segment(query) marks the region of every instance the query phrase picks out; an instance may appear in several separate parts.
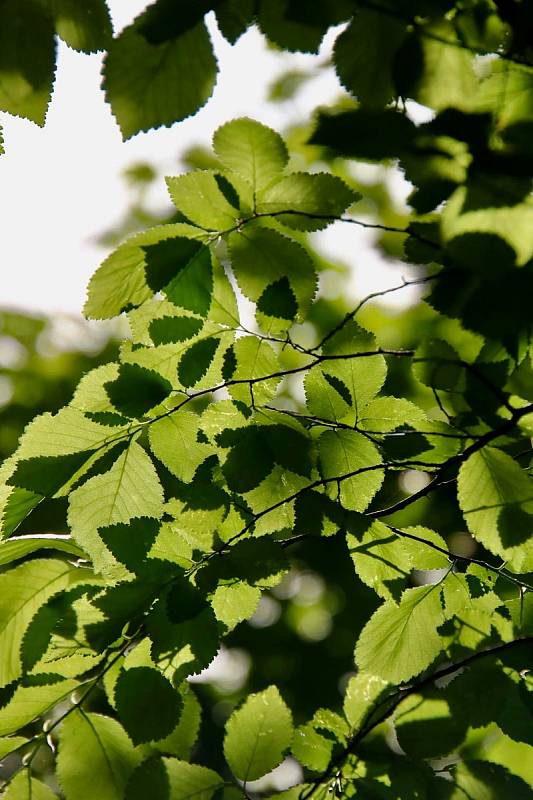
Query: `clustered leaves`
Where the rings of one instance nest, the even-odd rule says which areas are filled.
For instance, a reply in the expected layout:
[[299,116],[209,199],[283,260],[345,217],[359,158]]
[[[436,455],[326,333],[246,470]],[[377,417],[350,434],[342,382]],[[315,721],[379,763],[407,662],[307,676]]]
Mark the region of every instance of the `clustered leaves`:
[[[380,161],[396,158],[415,187],[409,201],[416,215],[403,233],[406,258],[423,266],[430,320],[459,319],[452,341],[416,339],[392,350],[358,322],[359,306],[321,333],[312,325],[319,300],[317,258],[308,235],[336,220],[357,224],[351,209],[360,196],[333,173],[293,171],[281,136],[251,119],[232,120],[214,133],[212,168],[166,179],[176,210],[174,220],[131,237],[106,259],[90,281],[85,313],[102,320],[125,312],[131,334],[121,344],[119,359],[84,375],[68,407],[36,418],[25,430],[17,452],[1,466],[0,628],[0,752],[28,754],[6,788],[6,798],[57,796],[32,774],[32,762],[41,744],[58,742],[57,779],[65,800],[175,799],[244,796],[289,754],[304,768],[302,783],[278,795],[288,800],[312,797],[441,798],[530,797],[523,757],[533,746],[530,666],[533,637],[533,494],[529,463],[533,415],[530,283],[532,274],[530,129],[533,82],[529,46],[501,4],[405,3],[312,3],[279,0],[260,4],[257,18],[264,33],[280,47],[315,51],[329,25],[354,17],[335,43],[335,61],[340,77],[359,102],[336,114],[322,113],[310,142],[340,156]],[[310,720],[294,719],[281,686],[265,685],[232,710],[212,768],[193,762],[202,710],[188,679],[208,666],[236,626],[253,616],[260,598],[289,574],[292,548],[338,543],[357,580],[376,595],[359,630],[342,708],[318,708]],[[172,3],[159,0],[111,45],[106,65],[106,87],[125,135],[190,114],[207,98],[213,67],[202,15],[214,8],[223,33],[233,42],[255,16],[254,3],[185,3],[179,16]],[[424,504],[441,492],[478,547],[475,555],[454,549]],[[41,508],[59,501],[67,505],[67,531],[50,538],[16,533]],[[416,126],[404,111],[407,97],[435,110],[432,121]],[[504,750],[475,745],[484,730],[504,734]],[[406,396],[391,395],[391,373],[402,370]],[[87,704],[104,687],[107,713],[90,711]],[[413,491],[399,491],[397,478],[408,474],[419,478]],[[501,56],[480,65],[473,55],[495,51]],[[156,62],[170,72],[144,80]],[[320,665],[316,663],[316,706],[321,703]],[[385,741],[384,732],[392,721],[396,739]],[[50,2],[59,18],[68,4]],[[45,715],[43,731],[30,723]]]

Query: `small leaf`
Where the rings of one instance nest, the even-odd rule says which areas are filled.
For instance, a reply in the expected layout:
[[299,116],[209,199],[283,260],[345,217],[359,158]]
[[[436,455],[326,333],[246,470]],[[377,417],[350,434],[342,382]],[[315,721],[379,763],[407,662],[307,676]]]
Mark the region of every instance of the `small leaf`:
[[249,695],[244,704],[232,714],[226,725],[226,734],[224,740],[224,755],[234,775],[245,783],[259,778],[276,767],[282,761],[284,752],[290,745],[293,733],[291,714],[275,686],[255,694]]
[[225,167],[236,173],[249,182],[255,191],[260,191],[282,172],[288,160],[288,153],[282,138],[270,128],[248,118],[232,120],[217,129],[213,138],[213,145],[215,152]]
[[203,325],[203,321],[193,317],[187,317],[179,316],[175,317],[169,316],[152,320],[149,328],[151,338],[155,345],[185,341],[195,337],[199,332]]
[[406,589],[398,606],[391,600],[386,601],[372,616],[363,629],[356,646],[355,656],[358,667],[394,684],[408,680],[430,666],[443,648],[444,642],[435,630],[444,620],[441,604],[439,588],[434,586]]
[[[340,178],[324,173],[315,174],[303,173],[294,173],[272,183],[258,195],[256,209],[258,213],[275,215],[276,219],[284,225],[299,230],[315,231],[325,227],[342,214],[359,196],[351,190]],[[290,213],[279,213],[286,211]]]
[[156,670],[149,667],[135,667],[123,671],[117,681],[115,689],[115,699],[117,712],[127,732],[135,745],[160,739],[170,734],[177,724],[182,706],[181,697],[167,680]]
[[205,317],[208,313],[211,305],[213,290],[213,269],[210,252],[207,247],[203,246],[193,252],[188,261],[184,261],[174,277],[164,289],[165,295],[174,305],[193,312]]
[[159,420],[150,426],[149,435],[150,446],[154,454],[176,477],[185,482],[191,481],[199,465],[214,452],[214,448],[208,444],[198,441],[198,436],[201,421],[199,416],[186,410],[180,410]]
[[166,399],[172,390],[171,384],[165,379],[154,371],[149,370],[134,364],[122,364],[119,369],[119,375],[117,379],[104,385],[112,403],[118,411],[131,417],[142,417],[150,410]]
[[292,322],[297,314],[298,307],[294,293],[287,278],[283,277],[266,287],[259,299],[257,303],[257,310],[268,316],[285,320]]
[[45,0],[54,19],[57,33],[66,44],[76,50],[90,53],[105,49],[110,43],[113,33],[109,11],[105,0],[86,0],[81,4],[75,0]]
[[0,110],[24,117],[43,127],[51,96],[54,73],[56,49],[52,21],[44,8],[31,0],[7,0],[0,5]]
[[218,339],[211,337],[195,342],[191,347],[186,350],[179,363],[178,370],[178,377],[182,385],[188,388],[194,386],[207,372],[213,360],[219,345]]
[[334,431],[325,431],[319,438],[319,450],[323,477],[328,481],[328,494],[333,497],[337,496],[337,478],[339,485],[342,505],[346,508],[364,512],[383,482],[384,472],[380,467],[382,459],[375,445],[361,434],[354,431],[341,429]]
[[206,103],[214,88],[217,66],[206,25],[202,22],[178,37],[158,45],[151,45],[138,29],[139,21],[126,28],[113,42],[104,64],[104,84],[107,99],[119,124],[124,140],[141,131],[146,131],[161,125],[168,126],[193,114]]
[[356,675],[350,678],[346,690],[343,707],[344,713],[350,726],[353,731],[359,730],[364,720],[373,710],[377,701],[389,686],[387,682],[372,673],[360,670]]
[[15,775],[9,783],[5,791],[2,796],[5,800],[57,800],[57,796],[47,785],[32,777],[31,778],[25,770]]
[[167,187],[172,200],[178,210],[191,222],[203,228],[213,231],[224,231],[235,226],[239,215],[238,209],[234,208],[227,200],[221,191],[215,179],[218,175],[211,171],[202,171],[198,170],[178,176],[166,178]]
[[115,800],[119,797],[123,797],[129,779],[140,760],[124,730],[116,720],[94,713],[75,711],[66,717],[61,728],[57,769],[60,785],[67,800],[93,800],[97,797],[101,800]]
[[224,786],[224,781],[215,771],[202,766],[188,763],[174,759],[163,759],[167,771],[170,787],[170,797],[174,800],[210,800],[216,791]]
[[412,564],[409,554],[404,547],[404,541],[378,520],[372,521],[364,517],[351,518],[347,526],[348,531],[347,538],[348,551],[352,559],[357,573],[361,580],[371,587],[383,598],[397,597],[405,587],[410,575]]

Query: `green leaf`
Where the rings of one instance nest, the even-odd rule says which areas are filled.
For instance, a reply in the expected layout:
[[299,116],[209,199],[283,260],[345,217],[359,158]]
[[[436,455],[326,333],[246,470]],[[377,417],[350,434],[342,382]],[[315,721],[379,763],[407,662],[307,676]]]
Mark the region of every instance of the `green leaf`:
[[182,707],[181,697],[172,686],[169,681],[156,670],[149,667],[137,667],[123,671],[117,681],[115,688],[115,699],[117,712],[128,734],[135,745],[142,743],[161,739],[171,733],[177,725]]
[[408,756],[418,759],[443,757],[457,749],[464,739],[468,726],[468,719],[460,715],[453,715],[447,702],[442,699],[430,699],[414,693],[400,705],[395,717],[395,731],[402,749]]
[[310,144],[326,146],[338,155],[372,161],[398,157],[405,151],[411,151],[416,134],[416,126],[405,114],[389,109],[378,111],[357,108],[335,114],[319,114],[317,128],[309,140]]
[[0,710],[0,737],[16,732],[30,723],[73,692],[79,685],[78,680],[64,680],[54,684],[23,687],[18,687],[10,700]]
[[8,480],[8,484],[24,489],[30,492],[44,496],[51,497],[61,490],[89,459],[93,451],[56,456],[45,456],[26,459],[19,462],[13,474]]
[[271,229],[249,226],[240,233],[232,233],[229,238],[230,253],[232,265],[238,284],[245,295],[255,303],[259,300],[267,287],[283,278],[287,278],[298,305],[298,319],[302,319],[315,295],[316,287],[316,276],[312,261],[307,253],[301,245]]
[[153,800],[166,800],[170,797],[169,792],[169,783],[166,770],[162,760],[156,757],[151,757],[140,764],[134,771],[128,783],[124,797],[125,800],[142,800],[148,796]]
[[404,547],[404,540],[395,534],[385,525],[378,520],[372,521],[364,517],[351,518],[347,526],[347,546],[357,573],[361,580],[372,588],[383,598],[399,597],[400,593],[404,589],[411,572],[412,562],[409,553]]
[[236,173],[249,182],[255,192],[259,192],[273,180],[277,178],[284,169],[288,160],[287,148],[282,138],[276,132],[254,120],[246,118],[232,120],[217,129],[213,138],[213,147],[216,154],[225,167]]
[[22,668],[20,651],[24,635],[32,619],[41,606],[52,596],[86,576],[85,571],[79,571],[64,561],[39,559],[24,563],[2,574],[0,580],[0,686],[4,686],[20,677],[22,673]]
[[73,49],[89,53],[105,49],[111,41],[113,32],[109,11],[105,0],[88,0],[82,4],[74,0],[44,0],[54,19],[56,31],[63,41]]
[[345,418],[351,407],[353,402],[351,394],[346,384],[336,376],[328,374],[323,367],[314,367],[306,372],[304,383],[306,396],[306,404],[309,411],[320,419],[338,422]]
[[0,739],[0,759],[4,759],[7,755],[17,750],[27,744],[29,740],[25,737],[21,736],[13,736]]
[[119,369],[118,378],[111,382],[105,384],[106,391],[114,407],[121,413],[131,417],[142,417],[151,409],[163,402],[172,390],[171,384],[155,372],[143,368],[134,364],[122,364]]
[[291,714],[275,686],[271,686],[264,691],[249,695],[244,704],[233,713],[226,724],[226,732],[224,740],[224,755],[234,775],[245,783],[258,778],[275,768],[282,761],[284,752],[290,745],[293,734]]
[[364,430],[374,433],[386,433],[406,425],[416,428],[427,420],[423,411],[407,399],[402,398],[381,396],[371,401],[363,410],[359,419],[359,426]]
[[378,700],[387,688],[390,688],[388,683],[379,677],[369,672],[360,671],[355,676],[351,677],[346,688],[343,707],[344,713],[353,732],[359,730],[366,717],[372,712]]
[[386,601],[372,616],[363,629],[356,646],[355,654],[356,662],[360,669],[374,674],[391,683],[399,683],[408,680],[430,666],[443,648],[444,642],[435,630],[444,620],[441,604],[439,588],[434,586],[424,586],[406,590],[397,606],[392,600]]
[[116,720],[99,714],[75,711],[66,718],[61,728],[57,769],[60,786],[67,800],[93,800],[96,796],[102,800],[115,800],[123,796],[130,776],[140,760],[124,730]]
[[155,456],[177,477],[181,480],[187,482],[191,481],[199,465],[214,452],[214,448],[210,445],[197,440],[200,429],[200,416],[186,410],[180,410],[157,421],[150,426],[149,435],[150,446]]
[[202,766],[188,763],[174,759],[163,759],[169,780],[171,800],[210,800],[214,793],[224,785],[223,779],[214,771]]
[[221,33],[231,44],[235,44],[236,42],[252,23],[255,15],[255,0],[223,0],[217,5],[216,12],[217,23]]
[[361,434],[354,431],[341,429],[334,431],[324,431],[318,441],[322,476],[328,483],[328,493],[332,498],[337,496],[337,478],[339,483],[341,503],[346,508],[358,511],[364,511],[382,484],[385,470],[378,468],[383,463],[376,446]]
[[502,766],[485,761],[477,760],[468,760],[460,764],[454,772],[454,777],[458,790],[451,796],[450,800],[460,800],[466,796],[482,800],[503,797],[511,797],[515,800],[529,800],[531,793],[531,787],[519,777],[510,773]]
[[212,337],[197,341],[188,348],[183,355],[179,363],[178,370],[178,377],[182,385],[188,388],[193,386],[200,381],[209,369],[221,342],[216,338]]
[[[178,270],[174,265],[175,276],[164,289],[165,295],[174,305],[206,317],[211,306],[213,291],[213,268],[212,259],[209,249],[203,245],[191,251],[189,258],[185,258],[178,266]],[[169,255],[173,257],[169,249]]]
[[138,443],[132,442],[129,446],[118,458],[108,472],[95,475],[70,495],[68,517],[73,537],[90,555],[96,570],[111,575],[123,576],[124,572],[107,549],[98,533],[98,528],[119,523],[126,523],[137,517],[150,517],[159,518],[162,513],[163,493],[152,461]]
[[189,759],[199,733],[202,713],[201,706],[189,684],[185,682],[180,688],[180,693],[183,703],[183,707],[178,724],[168,736],[149,745],[154,751],[172,755],[181,759]]
[[466,523],[473,536],[489,550],[509,562],[512,570],[530,571],[533,567],[533,562],[530,552],[529,543],[533,533],[533,485],[530,478],[510,456],[492,447],[486,447],[471,455],[461,467],[458,479],[458,500]]
[[203,20],[205,14],[218,4],[217,0],[182,0],[178,15],[173,0],[158,0],[153,5],[149,6],[138,21],[137,28],[147,41],[153,44],[158,44],[178,37],[195,26]]
[[61,456],[99,448],[116,432],[87,418],[80,410],[67,406],[54,415],[47,413],[37,417],[27,426],[21,438],[16,454],[19,459],[27,459],[35,457]]
[[425,385],[439,389],[450,391],[455,389],[461,375],[460,359],[456,351],[448,343],[441,340],[426,340],[417,348],[413,365],[413,373],[418,380]]
[[57,800],[57,795],[44,783],[31,777],[25,770],[16,775],[10,782],[3,796],[7,800]]
[[257,607],[261,594],[260,588],[252,586],[244,582],[236,582],[223,585],[219,585],[215,591],[211,600],[213,610],[218,621],[224,624],[228,632],[232,630],[237,624],[253,615]]
[[[346,400],[351,396],[354,411],[343,421],[358,422],[363,413],[364,408],[374,397],[383,385],[387,374],[387,367],[384,357],[379,354],[374,335],[352,322],[344,325],[342,329],[329,340],[324,347],[324,355],[335,357],[323,369],[328,375],[338,379],[349,390],[342,398]],[[370,356],[360,356],[361,353],[377,353]],[[339,389],[341,384],[336,384],[335,389]]]
[[0,5],[0,110],[24,117],[43,127],[51,96],[55,65],[55,50],[54,29],[50,17],[40,5],[32,0],[7,0]]
[[89,282],[87,299],[84,308],[84,314],[90,319],[105,319],[113,317],[132,307],[137,307],[150,298],[153,291],[158,291],[168,283],[172,277],[182,271],[200,249],[200,244],[197,240],[205,236],[205,232],[190,225],[178,223],[158,226],[131,237],[106,259],[96,271]]
[[170,196],[177,209],[191,222],[210,231],[224,231],[235,226],[239,216],[238,210],[230,204],[220,189],[216,179],[219,175],[214,171],[196,171],[175,177],[167,177],[166,182]]
[[155,345],[179,342],[194,338],[200,331],[203,325],[203,321],[193,317],[175,316],[166,316],[162,318],[154,319],[150,325],[150,335]]
[[163,125],[168,126],[193,114],[207,102],[214,88],[217,66],[206,25],[202,22],[182,35],[158,45],[151,45],[138,30],[135,23],[124,30],[110,47],[104,66],[104,85],[108,99],[125,140],[137,133]]
[[[310,231],[322,229],[339,217],[359,196],[349,188],[340,178],[324,173],[313,174],[305,173],[294,173],[269,184],[257,197],[256,212],[263,214],[272,214],[284,225],[291,228]],[[284,215],[283,211],[289,211]]]
[[386,105],[396,94],[392,72],[395,54],[406,34],[406,27],[403,21],[380,11],[362,8],[356,14],[349,26],[336,40],[334,51],[334,61],[337,74],[345,88],[356,96],[363,106],[378,107]]
[[476,82],[472,65],[473,58],[468,49],[461,47],[451,22],[443,19],[425,25],[420,31],[416,30],[407,37],[396,55],[394,67],[394,78],[399,95],[410,97],[425,105],[437,110],[452,106],[461,109],[468,110],[473,104]]
[[274,377],[258,381],[251,386],[246,382],[278,373],[280,365],[275,351],[270,343],[254,336],[241,336],[234,344],[232,350],[234,358],[234,368],[231,374],[231,380],[237,383],[229,387],[229,392],[234,400],[251,405],[253,395],[254,402],[263,405],[271,401],[275,395],[281,379],[280,377]]
[[297,313],[298,309],[296,299],[289,282],[287,278],[283,277],[266,287],[257,303],[257,311],[268,317],[279,319],[292,323]]

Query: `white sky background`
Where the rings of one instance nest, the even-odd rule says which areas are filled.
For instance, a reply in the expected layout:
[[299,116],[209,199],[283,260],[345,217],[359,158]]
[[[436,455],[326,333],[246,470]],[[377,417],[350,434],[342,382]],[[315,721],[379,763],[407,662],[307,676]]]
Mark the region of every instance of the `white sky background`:
[[[94,243],[94,238],[119,220],[128,203],[128,191],[120,173],[127,165],[140,160],[150,160],[166,174],[180,173],[178,155],[192,144],[207,144],[218,125],[234,117],[248,115],[281,131],[292,122],[307,118],[318,105],[332,103],[340,87],[332,69],[309,82],[291,103],[275,104],[265,102],[269,83],[290,66],[309,67],[316,63],[313,56],[280,54],[268,50],[256,29],[249,30],[234,47],[227,44],[213,24],[209,24],[221,68],[213,97],[195,116],[171,127],[137,135],[124,143],[100,87],[101,55],[81,55],[59,43],[58,68],[54,93],[44,130],[29,122],[1,113],[6,152],[0,159],[0,305],[35,311],[81,313],[87,282],[107,251]],[[408,270],[386,262],[371,246],[373,233],[340,224],[332,226],[319,238],[325,255],[355,264],[354,279],[348,291],[355,297],[396,284]],[[119,30],[146,6],[148,0],[109,0],[115,30]],[[168,201],[162,176],[151,198],[154,208],[163,207]],[[391,296],[393,302],[406,302],[415,290],[407,289]],[[405,197],[405,189],[399,181],[398,192]]]

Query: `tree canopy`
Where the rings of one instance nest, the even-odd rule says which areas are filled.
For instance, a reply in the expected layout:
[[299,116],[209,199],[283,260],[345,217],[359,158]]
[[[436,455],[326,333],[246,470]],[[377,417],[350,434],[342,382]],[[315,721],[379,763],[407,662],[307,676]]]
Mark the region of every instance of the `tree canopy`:
[[[316,53],[327,30],[343,22],[333,49],[333,64],[348,95],[287,138],[248,117],[228,121],[214,132],[211,152],[199,155],[195,169],[166,179],[174,209],[167,220],[126,238],[93,274],[84,311],[94,321],[125,315],[130,329],[115,359],[84,374],[67,406],[35,418],[24,430],[17,451],[0,466],[0,751],[14,761],[5,789],[6,800],[62,797],[66,800],[172,800],[274,796],[289,800],[336,797],[458,800],[532,796],[533,525],[532,206],[533,57],[531,3],[490,0],[379,0],[173,2],[158,0],[114,39],[104,0],[81,4],[63,0],[5,0],[0,6],[0,108],[43,122],[52,81],[55,33],[79,50],[106,49],[103,85],[124,137],[185,118],[209,99],[217,68],[203,16],[211,10],[230,43],[255,23],[275,47]],[[316,249],[316,233],[333,224],[375,228],[390,252],[417,266],[417,275],[349,306],[329,301],[323,286],[330,267]],[[412,185],[407,213],[372,222],[357,163],[396,164]],[[249,678],[225,694],[206,690],[201,680],[219,653],[249,659]],[[423,301],[391,317],[368,302],[412,284],[422,287]],[[297,766],[297,785],[280,788],[269,775],[281,764]],[[413,101],[429,108],[428,121],[419,122]],[[43,535],[42,514],[56,526]]]

